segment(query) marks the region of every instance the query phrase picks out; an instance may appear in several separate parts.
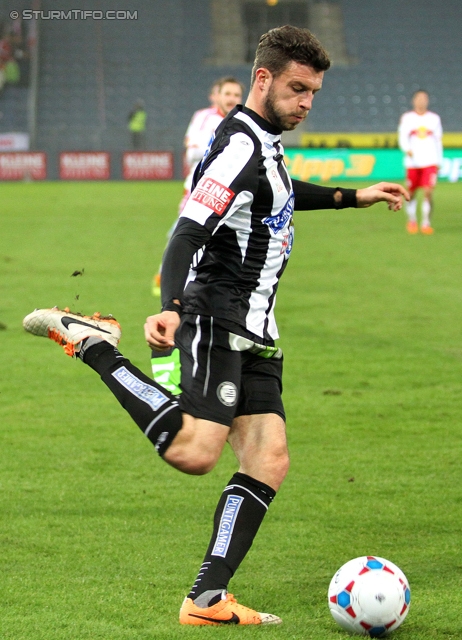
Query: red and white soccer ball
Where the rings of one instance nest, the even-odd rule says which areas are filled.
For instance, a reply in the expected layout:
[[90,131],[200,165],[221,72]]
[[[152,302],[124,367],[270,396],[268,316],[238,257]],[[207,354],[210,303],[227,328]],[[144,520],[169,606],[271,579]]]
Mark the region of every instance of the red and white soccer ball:
[[374,637],[384,637],[399,627],[407,615],[409,609],[411,596],[408,580],[402,571],[393,563],[385,559],[375,556],[363,556],[349,561],[336,572],[331,581],[328,592],[328,602],[331,613],[337,623],[343,628],[353,634]]

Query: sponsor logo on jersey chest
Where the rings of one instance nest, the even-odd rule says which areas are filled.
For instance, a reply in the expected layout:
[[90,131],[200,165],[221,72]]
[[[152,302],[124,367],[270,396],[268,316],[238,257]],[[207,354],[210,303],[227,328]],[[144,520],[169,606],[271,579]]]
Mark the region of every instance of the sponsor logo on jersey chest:
[[276,234],[280,231],[285,228],[292,218],[293,213],[294,209],[294,201],[295,199],[292,193],[289,198],[286,202],[284,206],[278,214],[264,218],[261,223],[268,225],[272,231]]

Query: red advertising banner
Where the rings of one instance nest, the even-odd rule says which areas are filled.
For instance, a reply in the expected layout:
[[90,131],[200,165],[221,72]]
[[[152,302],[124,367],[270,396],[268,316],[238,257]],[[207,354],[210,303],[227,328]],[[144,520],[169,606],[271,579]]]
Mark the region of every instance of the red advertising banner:
[[47,165],[46,153],[40,152],[8,152],[4,153],[0,153],[0,180],[42,180],[46,179]]
[[123,154],[123,178],[127,180],[169,180],[173,178],[174,170],[173,153],[169,151],[159,151],[155,152],[127,152]]
[[110,178],[110,154],[107,152],[61,152],[59,158],[59,178],[65,180],[106,180]]

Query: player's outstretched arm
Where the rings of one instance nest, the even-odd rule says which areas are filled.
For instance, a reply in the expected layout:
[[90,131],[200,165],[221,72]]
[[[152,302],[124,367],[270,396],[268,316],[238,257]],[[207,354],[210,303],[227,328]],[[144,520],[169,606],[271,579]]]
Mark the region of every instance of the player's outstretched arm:
[[356,190],[357,208],[364,208],[379,202],[387,202],[390,210],[397,211],[402,209],[403,199],[410,201],[410,195],[402,185],[395,183],[382,182],[363,189]]

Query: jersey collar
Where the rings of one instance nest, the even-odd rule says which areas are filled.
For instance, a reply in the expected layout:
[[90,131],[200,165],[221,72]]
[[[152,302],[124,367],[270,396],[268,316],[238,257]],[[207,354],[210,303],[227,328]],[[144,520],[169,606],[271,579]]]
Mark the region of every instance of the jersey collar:
[[240,111],[245,114],[253,120],[260,128],[269,133],[273,135],[282,135],[282,130],[269,122],[263,118],[251,109],[245,106],[241,105],[236,105],[234,112]]

